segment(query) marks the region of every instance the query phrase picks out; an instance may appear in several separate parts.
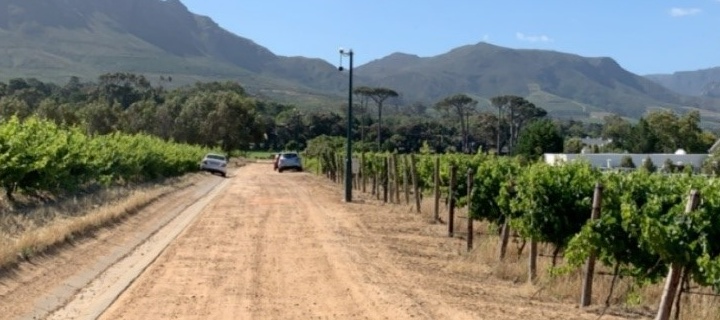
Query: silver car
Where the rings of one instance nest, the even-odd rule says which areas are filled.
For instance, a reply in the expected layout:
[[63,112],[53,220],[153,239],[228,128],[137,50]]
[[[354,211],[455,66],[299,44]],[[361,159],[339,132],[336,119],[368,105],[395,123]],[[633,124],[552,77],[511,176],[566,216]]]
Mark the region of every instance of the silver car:
[[285,170],[290,170],[303,171],[302,161],[300,157],[297,153],[293,152],[286,152],[284,153],[280,153],[277,162],[277,168],[278,172],[282,172]]
[[220,174],[221,176],[226,177],[227,171],[227,159],[224,155],[209,153],[203,159],[200,164],[200,170],[209,172],[215,174]]

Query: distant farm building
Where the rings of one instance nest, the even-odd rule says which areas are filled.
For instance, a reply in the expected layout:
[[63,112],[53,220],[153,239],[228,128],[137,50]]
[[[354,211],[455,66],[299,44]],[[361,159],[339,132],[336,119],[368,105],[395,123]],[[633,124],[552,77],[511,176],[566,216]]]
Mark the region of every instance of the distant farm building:
[[681,149],[672,154],[642,154],[620,153],[591,153],[569,154],[544,154],[544,161],[549,164],[553,165],[575,161],[586,161],[594,167],[602,169],[607,169],[622,168],[621,163],[623,158],[630,157],[633,163],[636,167],[641,167],[648,157],[656,167],[661,168],[669,159],[674,165],[681,166],[691,165],[696,171],[702,168],[704,162],[709,156],[709,154],[688,154]]

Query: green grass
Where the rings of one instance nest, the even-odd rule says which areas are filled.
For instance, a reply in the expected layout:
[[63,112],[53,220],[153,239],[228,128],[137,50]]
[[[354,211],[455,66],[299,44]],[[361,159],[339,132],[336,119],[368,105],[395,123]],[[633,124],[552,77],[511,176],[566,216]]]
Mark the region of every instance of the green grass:
[[242,151],[239,153],[240,157],[248,159],[257,160],[268,160],[273,159],[275,152],[261,151]]

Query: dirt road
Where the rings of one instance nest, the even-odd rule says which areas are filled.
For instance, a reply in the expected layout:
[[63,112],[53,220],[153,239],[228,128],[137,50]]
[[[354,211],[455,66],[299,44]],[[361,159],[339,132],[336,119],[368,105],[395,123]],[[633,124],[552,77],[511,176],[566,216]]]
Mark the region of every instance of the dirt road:
[[[117,228],[51,256],[41,258],[0,279],[0,312],[13,318],[28,319],[433,319],[598,319],[598,314],[588,313],[569,304],[548,302],[531,298],[533,291],[524,286],[493,279],[486,265],[468,259],[463,253],[462,239],[448,239],[442,225],[434,225],[404,207],[385,205],[356,192],[354,204],[343,203],[341,187],[306,173],[275,173],[268,164],[258,163],[239,168],[226,179],[211,177],[191,188],[160,200],[142,213]],[[604,319],[620,319],[605,315]]]

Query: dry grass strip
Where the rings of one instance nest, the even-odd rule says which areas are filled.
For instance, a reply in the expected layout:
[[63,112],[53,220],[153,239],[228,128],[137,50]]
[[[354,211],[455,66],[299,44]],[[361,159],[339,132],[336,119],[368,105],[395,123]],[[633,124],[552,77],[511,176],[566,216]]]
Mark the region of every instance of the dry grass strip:
[[158,199],[175,191],[189,186],[198,179],[199,175],[189,175],[181,178],[170,179],[163,183],[149,184],[131,187],[118,187],[99,191],[78,201],[77,199],[69,199],[49,205],[41,206],[27,212],[5,212],[0,215],[0,270],[6,270],[15,267],[19,263],[32,257],[46,252],[87,236],[99,230],[113,225],[135,214]]

